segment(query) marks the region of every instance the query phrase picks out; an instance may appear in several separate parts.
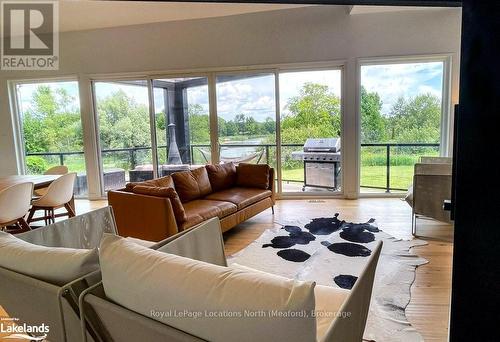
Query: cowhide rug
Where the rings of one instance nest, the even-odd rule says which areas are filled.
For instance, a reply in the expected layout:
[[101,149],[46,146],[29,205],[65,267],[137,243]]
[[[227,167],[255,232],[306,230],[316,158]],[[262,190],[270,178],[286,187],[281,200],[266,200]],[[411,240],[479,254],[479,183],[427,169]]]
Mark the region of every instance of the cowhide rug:
[[410,288],[415,278],[415,268],[428,262],[424,259],[409,252],[410,248],[427,244],[425,241],[415,239],[408,241],[397,239],[379,229],[374,218],[365,223],[344,222],[336,213],[334,217],[313,219],[306,222],[288,222],[280,228],[268,229],[256,240],[243,250],[228,258],[228,264],[235,263],[282,276],[302,280],[313,280],[320,284],[347,289],[351,289],[365,265],[366,261],[376,241],[383,240],[383,249],[378,263],[370,309],[364,336],[365,340],[382,341],[423,341],[422,336],[411,326],[405,315],[405,309],[410,300]]

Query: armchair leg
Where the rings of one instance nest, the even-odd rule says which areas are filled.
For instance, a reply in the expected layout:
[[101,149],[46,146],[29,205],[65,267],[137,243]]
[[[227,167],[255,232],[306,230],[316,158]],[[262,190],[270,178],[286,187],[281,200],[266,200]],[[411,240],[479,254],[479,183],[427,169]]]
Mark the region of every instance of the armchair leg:
[[28,219],[27,217],[27,222],[28,224],[32,222],[33,218],[34,215],[37,209],[35,208],[37,207],[32,207],[29,212]]
[[50,220],[48,220],[52,223],[55,223],[55,215],[54,210],[53,208],[49,210],[50,216]]
[[271,206],[272,211],[272,215],[274,215],[275,211],[274,213],[274,206]]
[[65,209],[69,212],[68,213],[69,218],[76,216],[75,212],[73,208],[69,202],[64,205]]
[[30,231],[31,229],[31,228],[28,224],[24,218],[20,218],[18,221],[19,226],[20,226],[23,231]]

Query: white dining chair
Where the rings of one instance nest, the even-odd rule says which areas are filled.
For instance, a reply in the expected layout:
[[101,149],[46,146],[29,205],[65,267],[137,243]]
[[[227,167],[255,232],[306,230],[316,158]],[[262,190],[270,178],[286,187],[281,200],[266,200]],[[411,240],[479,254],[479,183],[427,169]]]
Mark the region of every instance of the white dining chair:
[[[63,165],[57,165],[59,166],[55,166],[48,169],[44,172],[44,175],[63,175],[68,174],[69,171],[67,166]],[[34,190],[34,195],[38,197],[40,197],[46,194],[48,187],[38,189]]]
[[13,185],[1,191],[0,192],[0,229],[2,230],[9,225],[13,225],[17,227],[19,232],[30,230],[30,227],[24,218],[30,209],[31,200],[34,184],[30,182]]
[[[76,173],[69,173],[62,176],[51,183],[47,189],[47,193],[40,197],[32,201],[32,207],[29,213],[28,219],[27,221],[29,225],[32,222],[44,220],[46,224],[50,223],[55,223],[55,218],[65,216],[74,217],[75,213],[74,208],[71,207],[70,203],[73,197],[73,188],[76,177]],[[44,216],[40,217],[34,218],[35,213],[39,210],[44,210]],[[64,213],[55,214],[55,210],[64,207],[67,211]]]

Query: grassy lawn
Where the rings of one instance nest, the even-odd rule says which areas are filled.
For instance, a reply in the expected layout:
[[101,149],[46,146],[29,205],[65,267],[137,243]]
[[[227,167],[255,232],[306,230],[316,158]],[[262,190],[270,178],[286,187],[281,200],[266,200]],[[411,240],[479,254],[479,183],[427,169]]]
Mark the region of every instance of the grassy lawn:
[[[362,166],[361,171],[361,185],[366,186],[373,186],[386,187],[386,166]],[[396,188],[407,189],[412,182],[413,172],[413,165],[401,165],[397,166],[391,166],[390,173],[391,171],[391,187]],[[282,177],[284,181],[289,180],[303,182],[303,168],[297,169],[282,170]]]

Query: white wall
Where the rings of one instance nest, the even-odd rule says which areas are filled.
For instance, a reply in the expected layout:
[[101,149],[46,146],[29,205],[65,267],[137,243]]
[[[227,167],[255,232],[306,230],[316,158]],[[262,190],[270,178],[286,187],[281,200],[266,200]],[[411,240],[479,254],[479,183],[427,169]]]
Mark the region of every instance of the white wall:
[[[451,9],[348,15],[342,6],[317,6],[296,9],[248,14],[217,18],[161,23],[65,33],[60,35],[60,71],[16,72],[0,71],[0,175],[17,173],[11,114],[8,99],[7,80],[65,75],[76,75],[82,78],[81,87],[89,84],[85,81],[89,74],[219,68],[241,66],[338,60],[345,60],[347,85],[344,97],[345,110],[347,117],[344,128],[348,130],[346,138],[354,141],[356,128],[356,66],[358,58],[369,57],[444,54],[451,53],[453,57],[452,80],[452,102],[456,103],[458,99],[458,57],[460,42],[460,27],[461,17],[459,9]],[[349,158],[344,166],[344,174],[357,172],[356,144],[350,146],[345,140],[344,151]],[[345,191],[349,197],[355,196],[356,185],[350,181],[345,186]],[[90,106],[82,106],[83,116],[90,116]]]

